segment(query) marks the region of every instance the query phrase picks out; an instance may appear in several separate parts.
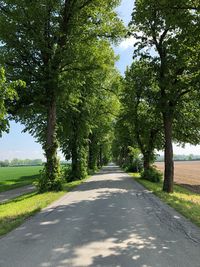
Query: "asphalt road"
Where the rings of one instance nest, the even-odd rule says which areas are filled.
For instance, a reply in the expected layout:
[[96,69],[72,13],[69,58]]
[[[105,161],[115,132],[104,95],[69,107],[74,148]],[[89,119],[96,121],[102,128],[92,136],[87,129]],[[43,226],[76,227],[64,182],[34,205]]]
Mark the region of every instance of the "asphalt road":
[[109,166],[99,173],[49,207],[27,221],[23,225],[4,237],[0,239],[0,267],[6,267],[95,267],[166,267],[200,267],[200,230],[166,205],[162,203],[148,191],[115,166]]

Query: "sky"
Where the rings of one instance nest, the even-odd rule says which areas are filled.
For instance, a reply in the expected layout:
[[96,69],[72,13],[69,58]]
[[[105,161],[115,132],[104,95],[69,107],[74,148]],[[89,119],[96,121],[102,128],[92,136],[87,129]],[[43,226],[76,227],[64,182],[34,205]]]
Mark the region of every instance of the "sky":
[[[10,160],[14,158],[27,159],[25,158],[33,159],[40,158],[44,160],[43,151],[40,144],[36,143],[36,141],[30,134],[26,133],[22,133],[24,127],[20,123],[16,123],[12,120],[10,123],[10,130],[9,134],[3,132],[3,136],[0,139],[0,160],[4,160],[6,159]],[[120,60],[115,64],[120,71],[123,74],[127,66],[131,64],[132,60],[134,38],[130,38],[126,40],[123,40],[118,46],[114,48],[115,52],[120,55]],[[121,5],[117,9],[118,14],[123,20],[127,26],[131,18],[131,13],[133,8],[134,2],[133,0],[122,0]],[[184,149],[179,147],[174,144],[174,154],[200,154],[200,146],[191,146],[187,143]],[[64,159],[61,153],[59,153],[60,158]],[[163,154],[162,151],[158,153]]]

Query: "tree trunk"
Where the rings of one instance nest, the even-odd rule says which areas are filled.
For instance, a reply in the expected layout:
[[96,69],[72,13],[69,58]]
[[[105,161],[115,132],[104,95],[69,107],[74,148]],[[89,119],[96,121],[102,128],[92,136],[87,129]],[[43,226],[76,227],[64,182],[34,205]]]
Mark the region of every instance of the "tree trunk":
[[58,145],[56,135],[56,100],[53,96],[49,102],[47,114],[47,127],[46,140],[46,144],[45,149],[47,162],[46,165],[46,183],[48,184],[47,189],[50,190],[54,190],[55,180],[59,178],[60,173],[59,166],[59,162],[57,158],[57,151]]
[[165,144],[165,157],[164,155],[165,161],[164,182],[163,187],[163,191],[167,192],[168,193],[172,193],[173,191],[174,170],[173,154],[172,135],[172,124],[173,120],[172,116],[164,114],[163,118],[164,120],[164,126]]
[[70,180],[72,181],[78,179],[78,172],[79,174],[78,166],[79,168],[78,162],[78,158],[77,147],[76,140],[74,140],[71,151],[72,159],[72,168]]
[[71,181],[76,180],[84,179],[87,175],[88,159],[88,145],[86,139],[88,138],[84,138],[82,125],[79,117],[75,116],[73,119],[72,127],[73,135],[71,140],[70,141],[70,148],[72,160],[72,168],[70,178]]
[[146,154],[144,154],[143,157],[143,163],[144,171],[149,170],[150,166],[150,157],[148,153]]
[[102,144],[100,144],[99,151],[99,166],[102,167],[103,165],[103,161],[102,148]]
[[97,141],[94,134],[90,134],[89,137],[89,141],[88,150],[89,148],[88,157],[88,169],[96,171],[95,170],[97,169],[98,159],[98,155],[99,149]]
[[77,142],[73,145],[72,150],[72,168],[70,180],[72,181],[75,180],[79,180],[84,179],[87,175],[87,158],[88,154],[87,147],[83,144],[79,144],[81,143]]

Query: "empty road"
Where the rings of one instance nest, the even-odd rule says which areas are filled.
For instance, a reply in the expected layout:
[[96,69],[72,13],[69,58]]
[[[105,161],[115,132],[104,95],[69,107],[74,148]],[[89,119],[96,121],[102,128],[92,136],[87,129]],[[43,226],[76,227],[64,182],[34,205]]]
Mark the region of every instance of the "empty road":
[[200,267],[200,230],[177,213],[159,200],[116,166],[108,166],[81,185],[44,210],[28,220],[20,227],[0,239],[0,267],[6,267],[112,267]]

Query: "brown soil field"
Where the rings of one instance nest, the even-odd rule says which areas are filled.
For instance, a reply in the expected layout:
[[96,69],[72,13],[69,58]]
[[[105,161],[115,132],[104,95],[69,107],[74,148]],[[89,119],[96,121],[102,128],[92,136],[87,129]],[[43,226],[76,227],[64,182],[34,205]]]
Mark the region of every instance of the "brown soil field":
[[[175,183],[181,185],[194,192],[200,194],[200,161],[178,161],[174,162],[174,175]],[[154,165],[161,171],[163,172],[164,170],[164,163],[162,162],[156,162]]]

